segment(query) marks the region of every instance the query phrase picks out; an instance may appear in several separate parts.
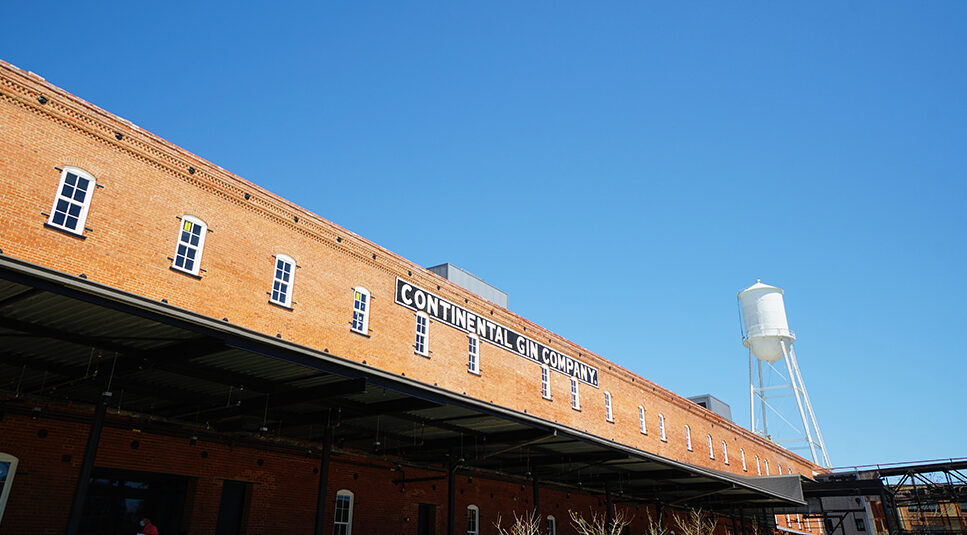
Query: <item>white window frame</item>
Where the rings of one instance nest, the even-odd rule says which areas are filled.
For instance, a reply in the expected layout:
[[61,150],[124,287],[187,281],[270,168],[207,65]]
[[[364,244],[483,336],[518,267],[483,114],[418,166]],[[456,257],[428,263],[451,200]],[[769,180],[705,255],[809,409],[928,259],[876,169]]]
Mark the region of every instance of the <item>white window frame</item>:
[[742,470],[744,471],[748,471],[747,466],[745,453],[743,448],[740,448],[740,455]]
[[541,394],[543,399],[551,400],[552,398],[550,380],[550,368],[546,365],[541,365]]
[[547,521],[547,535],[557,535],[556,527],[556,517],[552,515],[548,515],[546,519]]
[[638,407],[639,421],[640,433],[646,435],[647,435],[647,428],[646,423],[645,410],[643,406],[639,405]]
[[614,422],[613,413],[612,396],[609,391],[604,391],[605,404],[606,420],[612,423]]
[[573,410],[580,410],[580,396],[578,380],[572,376],[570,379],[571,385],[571,406]]
[[372,298],[370,293],[365,287],[357,286],[353,290],[353,315],[351,325],[351,331],[359,333],[368,336],[369,319],[372,302]]
[[480,375],[480,341],[478,336],[474,334],[468,334],[468,373]]
[[686,445],[688,451],[694,451],[693,448],[691,434],[689,425],[685,425]]
[[764,463],[766,476],[772,475],[770,473],[769,463],[767,459],[763,459]]
[[[467,506],[467,535],[479,535],[480,531],[480,516],[479,507],[471,504]],[[472,525],[471,522],[471,512],[473,513],[472,520]]]
[[[291,257],[284,254],[277,254],[275,257],[275,264],[273,272],[273,279],[272,288],[270,294],[270,302],[287,308],[291,308],[294,285],[294,279],[296,268],[296,261]],[[288,280],[280,276],[280,272],[283,268],[283,265],[289,265]],[[276,299],[277,294],[282,296],[282,299]],[[279,289],[284,286],[285,290]]]
[[[182,215],[180,222],[177,237],[175,254],[173,258],[171,268],[197,277],[200,272],[206,236],[208,228],[206,223],[197,217],[188,215]],[[183,266],[178,265],[179,257],[187,259],[187,250],[194,250],[195,256],[191,259],[193,264],[191,269],[187,269]],[[198,243],[194,244],[184,241],[185,233],[188,233],[189,240],[191,239],[195,226],[200,227],[200,232],[198,235]],[[192,225],[189,230],[185,228],[189,223]],[[186,248],[182,254],[182,246]]]
[[758,455],[755,456],[757,474],[759,476],[763,475],[762,474],[760,459]]
[[[347,489],[341,489],[336,494],[336,504],[334,508],[334,533],[338,530],[339,526],[345,526],[345,535],[351,535],[352,531],[352,526],[354,503],[354,496],[353,492]],[[338,514],[340,497],[348,497],[348,516],[345,522],[340,522],[337,515]]]
[[0,453],[0,462],[8,463],[8,468],[4,484],[0,488],[0,521],[2,521],[3,514],[7,503],[19,462],[18,458],[10,454],[4,453]]
[[724,464],[729,465],[730,463],[728,454],[727,443],[725,440],[722,440],[723,456],[723,458]]
[[[48,220],[48,225],[67,232],[81,236],[84,232],[86,220],[91,202],[92,197],[97,185],[96,180],[92,175],[81,169],[74,167],[68,166],[63,168]],[[72,186],[65,183],[69,174],[88,181],[88,187],[84,191],[83,200],[78,202],[75,198],[77,191],[76,183]],[[78,213],[72,215],[67,211],[59,210],[59,207],[64,207],[65,204],[68,211],[73,206],[79,207]],[[74,217],[77,221],[74,228],[67,225],[68,217]],[[63,213],[63,221],[59,224],[54,221],[59,213]],[[64,195],[65,187],[71,188],[70,196]]]
[[714,452],[714,449],[713,440],[710,434],[707,434],[708,449],[709,455],[709,459],[715,460]]
[[428,347],[429,343],[429,317],[426,313],[421,311],[416,313],[415,318],[415,327],[414,350],[417,354],[424,356],[429,356],[429,351]]
[[667,442],[665,419],[664,415],[661,413],[658,414],[659,425],[660,441]]

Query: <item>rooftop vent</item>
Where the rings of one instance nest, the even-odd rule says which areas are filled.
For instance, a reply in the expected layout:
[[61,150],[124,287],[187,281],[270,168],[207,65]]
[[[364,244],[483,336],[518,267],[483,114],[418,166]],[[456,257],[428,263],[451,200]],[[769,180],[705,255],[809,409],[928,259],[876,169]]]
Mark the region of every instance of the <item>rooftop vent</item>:
[[717,414],[730,421],[732,420],[731,410],[729,405],[709,394],[688,397],[689,400]]
[[504,308],[508,308],[508,295],[495,287],[485,282],[478,277],[449,263],[446,263],[427,268],[428,270],[447,279],[456,284]]

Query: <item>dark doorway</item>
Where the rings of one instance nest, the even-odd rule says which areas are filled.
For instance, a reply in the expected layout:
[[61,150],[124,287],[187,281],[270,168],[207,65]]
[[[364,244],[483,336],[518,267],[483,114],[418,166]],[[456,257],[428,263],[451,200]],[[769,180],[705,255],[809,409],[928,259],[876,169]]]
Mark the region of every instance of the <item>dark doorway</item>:
[[245,517],[246,501],[249,484],[244,482],[225,480],[223,486],[216,528],[216,535],[241,535],[243,523]]
[[81,535],[129,535],[139,532],[139,522],[142,517],[149,517],[163,535],[178,534],[181,530],[181,523],[189,478],[165,474],[95,468],[82,515],[80,530]]
[[419,506],[418,512],[417,535],[435,535],[436,518],[435,520],[436,505],[432,504],[423,504],[422,502]]

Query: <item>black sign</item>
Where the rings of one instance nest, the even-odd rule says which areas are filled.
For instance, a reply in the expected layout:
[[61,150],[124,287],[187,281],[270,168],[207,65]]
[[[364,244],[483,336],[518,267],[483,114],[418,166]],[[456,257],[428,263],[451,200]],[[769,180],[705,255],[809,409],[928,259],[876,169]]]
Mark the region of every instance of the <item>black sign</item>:
[[480,339],[537,363],[546,365],[551,369],[572,377],[591,386],[598,387],[598,370],[571,357],[550,348],[540,343],[448,301],[401,279],[396,278],[395,302],[414,311],[426,313],[430,318],[440,321],[460,330],[477,335]]

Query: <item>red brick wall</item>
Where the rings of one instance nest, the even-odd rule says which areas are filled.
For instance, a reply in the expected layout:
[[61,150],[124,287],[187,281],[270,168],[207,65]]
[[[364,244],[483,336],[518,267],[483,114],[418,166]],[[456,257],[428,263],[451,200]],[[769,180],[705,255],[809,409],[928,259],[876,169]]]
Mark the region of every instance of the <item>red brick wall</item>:
[[[295,535],[312,533],[316,505],[319,459],[288,452],[263,451],[247,444],[231,447],[224,443],[201,440],[192,447],[187,439],[144,432],[136,421],[113,418],[103,432],[95,464],[99,467],[182,475],[195,478],[186,501],[182,530],[195,534],[214,533],[224,479],[253,483],[245,533],[249,535],[285,533]],[[0,526],[0,535],[37,535],[63,532],[90,426],[87,421],[70,422],[8,414],[0,422],[0,449],[21,459],[6,513]],[[326,533],[331,531],[335,494],[342,488],[355,494],[353,532],[359,534],[393,533],[416,534],[418,504],[436,504],[437,534],[446,532],[446,480],[407,483],[404,490],[391,482],[402,477],[391,464],[336,454],[331,465]],[[532,509],[532,486],[457,473],[457,532],[465,530],[465,510],[470,503],[480,507],[481,535],[495,534],[494,524],[500,515],[505,526],[515,515]],[[604,512],[601,497],[544,488],[540,491],[542,515],[555,515],[560,535],[570,534],[568,510]],[[406,478],[441,476],[443,472],[404,467]],[[645,510],[628,507],[629,514],[635,516],[636,533],[647,523]],[[37,436],[41,429],[48,431],[45,439]],[[68,463],[61,460],[64,454],[72,456]],[[130,448],[133,440],[140,442],[137,449]]]
[[[754,456],[769,460],[773,473],[777,464],[811,476],[813,464],[577,345],[479,297],[366,240],[17,69],[0,62],[0,220],[0,247],[4,254],[88,279],[239,325],[368,364],[430,384],[484,400],[681,461],[742,474],[740,448],[746,452],[749,473],[755,475]],[[466,372],[466,334],[438,322],[430,323],[430,359],[413,354],[414,313],[393,303],[394,283],[397,276],[600,369],[600,389],[581,384],[582,411],[570,409],[568,377],[552,372],[553,402],[541,399],[539,366],[487,343],[481,345],[481,376]],[[83,240],[44,227],[61,173],[54,168],[71,165],[88,171],[105,187],[94,192]],[[199,280],[170,270],[179,224],[177,217],[192,214],[209,224]],[[287,253],[298,262],[292,311],[267,304],[273,269],[272,254]],[[353,286],[365,286],[373,293],[369,338],[350,331]],[[605,422],[603,391],[613,393],[615,423]],[[639,433],[637,405],[645,406],[649,435]],[[658,439],[658,413],[665,414],[668,442]],[[685,449],[684,424],[691,426],[694,452]],[[708,459],[706,433],[713,435],[716,459]],[[721,440],[729,444],[730,465],[723,464]]]

